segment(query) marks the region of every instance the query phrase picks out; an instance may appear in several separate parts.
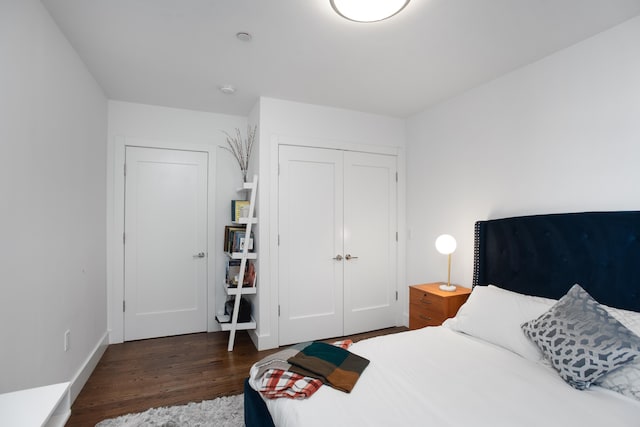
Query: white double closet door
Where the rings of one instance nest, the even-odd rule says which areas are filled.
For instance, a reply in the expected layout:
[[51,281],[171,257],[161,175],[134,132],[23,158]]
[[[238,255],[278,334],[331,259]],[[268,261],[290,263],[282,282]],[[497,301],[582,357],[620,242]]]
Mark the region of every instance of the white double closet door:
[[396,156],[294,146],[279,146],[279,313],[279,344],[283,345],[310,340],[343,336],[393,326],[396,320],[397,296],[396,271],[397,267],[396,212]]

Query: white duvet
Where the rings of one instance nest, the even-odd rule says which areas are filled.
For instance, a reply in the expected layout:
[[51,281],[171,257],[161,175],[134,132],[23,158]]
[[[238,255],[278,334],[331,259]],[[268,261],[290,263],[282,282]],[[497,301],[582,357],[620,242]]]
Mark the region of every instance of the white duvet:
[[349,350],[371,361],[351,393],[347,394],[323,385],[311,398],[304,400],[277,399],[265,401],[277,427],[347,426],[421,426],[448,427],[489,426],[493,427],[588,426],[640,427],[640,402],[597,386],[585,391],[575,390],[564,382],[551,368],[529,360],[502,348],[455,331],[443,326],[426,328],[357,342]]

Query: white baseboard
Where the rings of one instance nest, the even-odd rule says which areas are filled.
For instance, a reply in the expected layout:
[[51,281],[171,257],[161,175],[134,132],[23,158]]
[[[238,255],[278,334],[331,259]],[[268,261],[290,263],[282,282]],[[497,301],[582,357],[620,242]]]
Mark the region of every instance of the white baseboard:
[[253,343],[257,350],[259,347],[259,338],[256,332],[256,330],[249,330],[248,332],[249,336]]
[[108,338],[109,334],[106,330],[102,337],[97,344],[82,366],[78,371],[71,381],[70,386],[70,397],[71,403],[73,403],[89,378],[108,346]]
[[274,335],[270,334],[262,335],[258,334],[256,330],[249,331],[249,335],[254,344],[259,351],[270,349],[278,348],[279,347],[277,339]]

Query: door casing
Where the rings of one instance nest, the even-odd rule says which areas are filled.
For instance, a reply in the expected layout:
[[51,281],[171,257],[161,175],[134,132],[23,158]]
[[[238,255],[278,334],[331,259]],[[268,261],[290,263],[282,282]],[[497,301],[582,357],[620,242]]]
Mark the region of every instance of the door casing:
[[[124,342],[124,319],[123,312],[124,290],[124,247],[123,243],[124,223],[124,184],[125,151],[127,146],[208,152],[209,173],[208,184],[207,247],[215,249],[216,257],[210,253],[206,260],[208,275],[208,298],[207,332],[211,332],[221,330],[215,319],[217,304],[222,296],[218,294],[219,283],[215,279],[219,267],[217,265],[218,255],[222,257],[222,251],[218,254],[216,242],[216,231],[220,221],[216,203],[219,197],[226,199],[235,193],[236,183],[228,182],[228,176],[236,172],[237,166],[230,165],[225,170],[226,164],[218,165],[218,160],[224,150],[214,141],[207,142],[186,140],[182,141],[144,138],[116,135],[113,139],[112,149],[109,153],[109,162],[113,165],[107,185],[107,192],[112,201],[107,203],[110,208],[107,225],[108,238],[107,251],[107,289],[109,336],[109,343],[114,344]],[[219,185],[229,186],[230,190],[229,196],[217,190]]]

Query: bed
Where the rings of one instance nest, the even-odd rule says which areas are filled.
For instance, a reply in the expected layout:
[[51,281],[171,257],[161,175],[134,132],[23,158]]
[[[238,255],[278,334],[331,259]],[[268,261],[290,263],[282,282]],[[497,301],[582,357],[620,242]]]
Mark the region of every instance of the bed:
[[[389,426],[563,426],[640,425],[640,357],[634,359],[640,348],[640,223],[640,211],[538,215],[478,221],[475,228],[474,291],[455,317],[442,325],[357,342],[348,350],[371,361],[352,391],[348,395],[325,385],[306,400],[264,399],[245,383],[245,421],[247,426]],[[550,325],[567,324],[562,316],[583,305],[599,321],[597,331],[613,328],[617,344],[597,353],[601,367],[581,366],[582,354],[566,343],[561,343],[562,356],[557,358],[556,340],[548,339]],[[588,318],[586,331],[591,335],[593,318]]]

